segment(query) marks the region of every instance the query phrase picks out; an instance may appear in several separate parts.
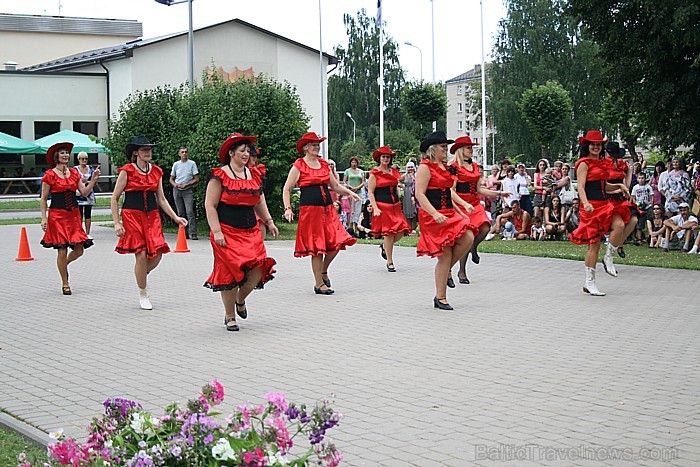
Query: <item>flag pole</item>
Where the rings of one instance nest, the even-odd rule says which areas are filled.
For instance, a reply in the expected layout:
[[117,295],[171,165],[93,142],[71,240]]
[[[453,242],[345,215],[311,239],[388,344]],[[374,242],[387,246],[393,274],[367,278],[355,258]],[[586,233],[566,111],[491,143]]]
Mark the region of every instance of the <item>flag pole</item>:
[[384,77],[383,38],[383,30],[381,10],[381,0],[378,0],[377,4],[378,8],[377,17],[377,25],[379,29],[379,103],[380,107],[379,112],[379,128],[380,132],[379,139],[379,147],[384,146],[384,108],[383,110],[384,102]]

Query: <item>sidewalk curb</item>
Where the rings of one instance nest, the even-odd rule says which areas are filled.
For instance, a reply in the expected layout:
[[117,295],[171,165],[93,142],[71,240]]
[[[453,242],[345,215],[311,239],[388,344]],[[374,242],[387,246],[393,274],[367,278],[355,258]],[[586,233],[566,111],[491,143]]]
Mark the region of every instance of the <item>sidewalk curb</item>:
[[48,434],[37,428],[29,424],[14,417],[10,414],[6,412],[0,412],[0,426],[16,433],[24,437],[30,441],[41,446],[48,447],[49,442],[53,442],[52,441]]

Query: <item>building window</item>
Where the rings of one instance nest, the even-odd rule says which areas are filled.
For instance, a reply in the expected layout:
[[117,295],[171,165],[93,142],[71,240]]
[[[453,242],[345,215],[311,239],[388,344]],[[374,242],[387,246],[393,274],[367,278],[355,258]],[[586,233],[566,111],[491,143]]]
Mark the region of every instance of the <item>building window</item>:
[[34,140],[39,139],[52,134],[57,133],[60,129],[60,122],[46,122],[34,121]]
[[463,131],[463,123],[460,119],[460,121],[458,121],[458,131]]
[[462,85],[458,85],[457,88],[457,95],[462,95]]
[[463,105],[461,102],[457,104],[457,113],[462,113],[463,111]]
[[21,121],[0,121],[0,132],[19,138],[21,138]]
[[83,122],[73,121],[73,131],[81,133],[86,135],[90,135],[97,136],[98,132],[98,122]]

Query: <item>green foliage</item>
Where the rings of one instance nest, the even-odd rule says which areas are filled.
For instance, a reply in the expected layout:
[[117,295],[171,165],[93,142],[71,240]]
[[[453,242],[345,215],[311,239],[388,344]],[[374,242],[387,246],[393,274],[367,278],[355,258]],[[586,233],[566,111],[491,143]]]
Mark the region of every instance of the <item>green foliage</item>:
[[518,104],[524,118],[529,125],[542,149],[542,158],[549,158],[549,149],[556,139],[561,137],[564,130],[569,130],[564,123],[571,118],[572,104],[567,91],[556,81],[549,81],[545,84],[540,86],[533,84],[531,88],[524,92]]
[[385,143],[398,153],[394,160],[394,162],[404,166],[410,157],[418,157],[419,151],[420,141],[414,136],[414,132],[406,129],[399,129],[395,130],[390,130],[385,132]]
[[403,107],[407,113],[414,121],[427,127],[432,122],[437,120],[446,114],[446,109],[447,105],[445,88],[441,83],[437,84],[427,83],[411,83],[405,87],[401,97],[401,102]]
[[354,142],[350,141],[345,143],[340,150],[340,157],[338,158],[337,165],[338,170],[343,170],[351,165],[349,161],[351,157],[357,157],[360,161],[360,166],[367,167],[366,162],[371,161],[371,165],[368,167],[372,167],[374,163],[372,159],[371,159],[370,150],[364,140],[357,140]]
[[[195,198],[198,209],[198,219],[205,219],[203,203],[206,186],[205,176],[211,168],[220,166],[217,149],[229,134],[236,132],[259,137],[255,145],[263,151],[261,160],[267,167],[266,199],[273,216],[282,214],[281,191],[291,163],[298,156],[295,146],[297,140],[307,130],[309,118],[303,111],[300,100],[294,88],[287,83],[279,83],[261,75],[252,80],[239,80],[233,83],[227,83],[215,77],[207,78],[204,85],[196,87],[192,94],[183,86],[176,89],[167,87],[133,94],[120,106],[118,118],[111,122],[110,137],[104,142],[111,151],[113,161],[117,166],[126,163],[124,148],[134,135],[143,134],[159,143],[154,152],[155,161],[169,177],[171,165],[177,160],[177,149],[183,144],[188,146],[191,159],[197,163],[203,180],[195,187]],[[170,185],[164,182],[165,193],[171,193]]]

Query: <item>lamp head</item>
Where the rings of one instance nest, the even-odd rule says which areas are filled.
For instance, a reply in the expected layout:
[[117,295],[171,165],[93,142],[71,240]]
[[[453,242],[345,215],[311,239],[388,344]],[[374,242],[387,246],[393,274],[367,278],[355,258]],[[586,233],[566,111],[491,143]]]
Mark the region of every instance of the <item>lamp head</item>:
[[346,112],[346,116],[349,116],[347,117],[352,118],[352,114],[350,112]]

